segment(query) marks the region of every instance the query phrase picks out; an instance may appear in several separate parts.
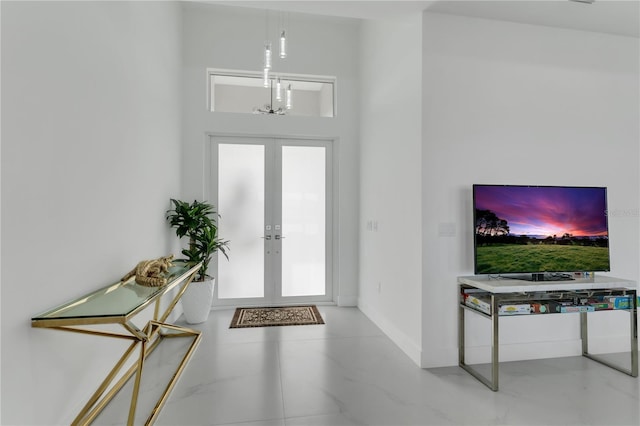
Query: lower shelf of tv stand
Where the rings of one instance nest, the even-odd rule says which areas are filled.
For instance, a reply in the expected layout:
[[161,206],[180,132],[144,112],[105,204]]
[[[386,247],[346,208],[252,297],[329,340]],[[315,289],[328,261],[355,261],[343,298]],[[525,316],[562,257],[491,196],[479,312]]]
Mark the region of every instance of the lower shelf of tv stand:
[[[628,312],[630,309],[598,309],[600,310],[586,311],[557,312],[539,313],[530,313],[526,314],[522,313],[498,313],[498,317],[502,318],[525,317],[551,316],[558,315],[576,314],[583,313],[611,312],[618,312],[616,311]],[[462,308],[489,319],[491,318],[491,314],[482,311],[470,306],[461,303],[460,306]]]
[[[570,281],[537,283],[505,282],[510,280],[492,280],[486,277],[458,277],[460,301],[458,305],[459,317],[459,365],[477,379],[494,391],[499,390],[499,318],[564,314],[569,313],[577,313],[580,317],[580,335],[582,342],[582,355],[634,377],[638,377],[638,357],[637,312],[638,298],[634,281],[605,277],[598,277],[585,281]],[[616,365],[589,352],[588,341],[588,314],[622,311],[630,313],[630,368]],[[465,361],[466,338],[465,333],[465,312],[469,312],[490,320],[492,325],[491,350],[491,377],[485,377]],[[610,309],[589,309],[588,300],[600,297],[607,298],[620,298],[621,305],[612,305]],[[532,305],[541,303],[556,306],[565,306],[577,312],[554,312],[542,313],[531,313]],[[510,306],[522,309],[524,313],[529,305],[530,312],[519,315],[510,313],[500,314],[500,306]],[[481,306],[470,306],[466,303],[465,292],[484,302]],[[567,302],[566,306],[559,302]],[[627,301],[624,306],[623,299]]]
[[[524,293],[502,293],[494,295],[500,316],[545,315],[559,313],[574,313],[619,310],[630,310],[632,303],[631,290],[624,288],[620,289],[606,289],[539,291]],[[491,297],[492,293],[468,286],[461,286],[461,303],[466,307],[477,311],[482,314],[491,315]]]

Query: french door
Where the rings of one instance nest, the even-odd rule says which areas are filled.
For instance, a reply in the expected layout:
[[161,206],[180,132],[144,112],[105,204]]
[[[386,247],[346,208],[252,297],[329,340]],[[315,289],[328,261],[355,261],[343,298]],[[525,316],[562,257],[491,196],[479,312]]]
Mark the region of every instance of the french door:
[[331,190],[332,186],[331,145],[330,141],[214,136],[211,145],[211,199],[220,213],[219,236],[230,241],[229,261],[220,252],[214,269],[217,282],[214,305],[289,304],[332,300],[331,269]]

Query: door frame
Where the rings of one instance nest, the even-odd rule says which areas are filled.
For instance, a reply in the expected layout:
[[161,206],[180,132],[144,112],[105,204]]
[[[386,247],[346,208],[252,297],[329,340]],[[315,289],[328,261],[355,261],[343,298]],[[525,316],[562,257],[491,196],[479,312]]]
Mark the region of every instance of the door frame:
[[[203,196],[217,208],[218,204],[218,153],[216,145],[221,140],[229,140],[232,144],[234,139],[246,141],[254,139],[256,144],[262,144],[265,139],[272,141],[275,146],[323,146],[327,149],[326,162],[326,185],[325,216],[326,220],[325,241],[325,266],[326,294],[322,296],[292,296],[288,297],[274,296],[273,300],[267,299],[269,293],[265,287],[265,298],[249,298],[219,299],[217,285],[214,291],[213,307],[244,306],[256,306],[268,303],[276,303],[280,305],[291,305],[303,303],[336,304],[336,299],[338,295],[337,270],[337,253],[338,235],[336,223],[337,215],[336,201],[337,193],[336,138],[326,137],[278,135],[234,133],[220,133],[208,132],[206,136],[204,150]],[[265,185],[269,184],[267,179],[272,179],[271,184],[281,184],[281,174],[277,178],[265,167]],[[209,268],[213,276],[217,276],[218,269],[217,256],[214,257]],[[275,163],[277,167],[281,167],[281,158]],[[265,200],[265,209],[269,205],[269,201]],[[264,162],[271,161],[266,158]],[[265,261],[265,269],[268,267]],[[266,157],[268,150],[265,150]]]

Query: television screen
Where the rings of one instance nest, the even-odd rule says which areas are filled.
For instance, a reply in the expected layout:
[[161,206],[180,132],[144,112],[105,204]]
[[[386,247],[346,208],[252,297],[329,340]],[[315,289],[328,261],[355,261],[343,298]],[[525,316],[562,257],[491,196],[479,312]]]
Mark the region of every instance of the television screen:
[[531,186],[511,185],[473,185],[474,221],[475,225],[474,252],[476,274],[492,274],[565,272],[610,271],[606,187]]

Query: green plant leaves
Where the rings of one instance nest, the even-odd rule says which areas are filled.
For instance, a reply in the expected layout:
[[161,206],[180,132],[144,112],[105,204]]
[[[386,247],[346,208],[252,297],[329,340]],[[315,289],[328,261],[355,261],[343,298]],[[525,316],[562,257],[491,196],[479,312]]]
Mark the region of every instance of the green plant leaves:
[[174,208],[166,212],[167,219],[179,238],[189,237],[189,247],[181,252],[190,266],[202,262],[202,266],[198,272],[196,280],[203,280],[206,276],[209,263],[213,254],[219,250],[228,260],[229,241],[218,237],[217,232],[216,217],[218,217],[213,205],[195,200],[191,204],[180,200],[171,199]]

